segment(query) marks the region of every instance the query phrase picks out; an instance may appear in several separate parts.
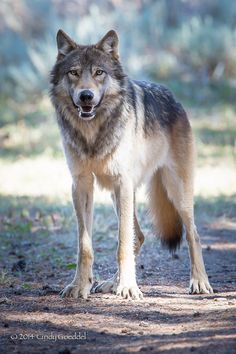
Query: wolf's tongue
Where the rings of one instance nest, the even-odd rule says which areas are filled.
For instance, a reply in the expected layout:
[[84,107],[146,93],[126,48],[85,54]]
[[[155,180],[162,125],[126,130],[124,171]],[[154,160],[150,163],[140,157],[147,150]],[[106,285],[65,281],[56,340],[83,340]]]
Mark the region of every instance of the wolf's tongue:
[[82,110],[85,112],[90,112],[92,110],[92,106],[82,106]]

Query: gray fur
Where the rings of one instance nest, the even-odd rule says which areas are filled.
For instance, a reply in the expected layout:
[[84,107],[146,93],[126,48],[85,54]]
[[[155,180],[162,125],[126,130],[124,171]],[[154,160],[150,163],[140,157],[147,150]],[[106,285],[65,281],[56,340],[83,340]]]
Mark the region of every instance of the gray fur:
[[[144,133],[148,135],[153,135],[160,126],[169,129],[178,118],[185,115],[185,113],[181,105],[176,102],[170,91],[163,86],[142,81],[132,81],[126,76],[118,59],[111,57],[95,46],[96,45],[86,46],[77,45],[71,40],[67,46],[63,45],[64,36],[57,41],[63,48],[63,50],[67,49],[68,53],[64,56],[60,54],[56,63],[51,72],[51,81],[52,87],[50,92],[52,100],[57,112],[58,122],[62,136],[67,143],[82,157],[96,157],[100,158],[111,153],[118,144],[124,128],[128,119],[135,119],[135,131],[137,131],[138,124],[137,97],[140,94],[135,87],[137,85],[141,88],[143,95],[144,118],[143,127]],[[75,66],[79,66],[85,71],[90,72],[90,67],[95,64],[104,69],[109,77],[118,84],[119,90],[115,95],[107,95],[101,98],[100,106],[97,110],[95,120],[99,126],[97,138],[92,142],[87,141],[84,133],[84,129],[93,129],[94,122],[83,122],[78,116],[78,111],[74,104],[70,94],[66,95],[61,93],[60,85],[67,76],[68,71]],[[128,112],[135,113],[129,115]]]
[[[118,37],[115,31],[111,30],[95,45],[83,46],[77,44],[60,29],[57,36],[58,54],[56,63],[51,73],[51,98],[57,114],[57,119],[61,132],[67,161],[73,181],[72,196],[78,223],[78,260],[74,280],[62,291],[62,296],[87,298],[92,288],[92,268],[93,264],[92,229],[93,199],[94,179],[103,187],[111,191],[118,216],[119,232],[119,239],[117,255],[118,261],[118,273],[110,280],[100,285],[98,289],[103,292],[113,292],[126,298],[139,299],[143,296],[137,285],[135,271],[135,260],[144,238],[135,216],[135,193],[140,184],[147,182],[149,194],[149,208],[157,234],[170,249],[175,249],[180,242],[184,225],[190,250],[191,266],[190,292],[195,293],[211,293],[212,289],[209,283],[204,265],[199,237],[194,223],[193,210],[193,175],[194,149],[191,128],[184,110],[174,98],[170,91],[163,86],[150,83],[130,80],[125,74],[119,61],[118,44]],[[92,96],[85,104],[80,95],[85,90],[91,90]]]
[[[124,114],[125,107],[134,112],[135,126],[135,130],[137,130],[138,121],[137,104],[137,93],[133,83],[141,87],[143,94],[144,118],[144,123],[143,127],[145,134],[152,135],[161,126],[169,129],[176,120],[186,115],[181,105],[176,102],[170,91],[163,86],[150,83],[129,80],[123,73],[119,73],[118,78],[122,78],[120,82],[120,93],[115,96],[113,101],[113,97],[110,98],[109,105],[101,103],[101,106],[95,118],[100,127],[96,140],[92,143],[87,142],[79,126],[87,124],[89,130],[94,122],[83,123],[85,122],[78,122],[77,111],[74,106],[72,100],[68,97],[61,102],[58,102],[55,88],[60,82],[57,77],[57,74],[61,75],[67,70],[67,66],[61,62],[62,69],[58,63],[52,72],[52,80],[53,86],[51,90],[52,99],[57,111],[58,122],[62,135],[78,154],[90,157],[103,157],[107,154],[111,153],[118,144],[127,120],[127,114]],[[71,121],[77,122],[76,129],[71,122]]]
[[[112,152],[118,144],[124,128],[128,115],[124,114],[125,106],[124,94],[126,91],[126,87],[128,80],[123,72],[121,65],[118,61],[109,59],[106,55],[93,46],[79,47],[71,51],[64,59],[57,61],[51,73],[51,81],[52,87],[50,92],[52,100],[57,112],[57,119],[63,139],[82,157],[96,157],[100,158]],[[78,116],[78,112],[71,99],[70,95],[61,97],[60,85],[67,72],[75,65],[79,65],[84,66],[84,70],[88,70],[94,62],[104,69],[112,79],[118,83],[120,88],[114,97],[110,95],[102,100],[101,105],[97,111],[95,122],[82,122]],[[99,125],[98,134],[94,142],[88,142],[83,134],[84,129],[91,129],[94,124]],[[83,126],[83,129],[79,128]]]
[[[112,153],[112,152],[118,144],[124,128],[125,126],[126,116],[122,116],[122,111],[124,108],[122,102],[118,105],[113,107],[111,112],[106,118],[106,115],[100,117],[101,121],[98,134],[94,142],[88,142],[79,128],[79,125],[76,129],[71,122],[71,118],[77,119],[73,110],[68,109],[63,113],[58,112],[57,119],[62,135],[67,143],[83,158],[89,157],[92,158],[102,158],[106,155]],[[81,124],[91,125],[87,129],[92,129],[91,122]],[[67,119],[69,115],[70,119]],[[124,119],[119,119],[121,117]]]
[[176,121],[179,117],[186,115],[185,111],[180,103],[176,102],[172,94],[165,86],[147,82],[143,81],[134,81],[142,89],[143,93],[143,101],[145,121],[144,128],[145,133],[152,134],[156,127],[158,122],[161,127],[169,129]]

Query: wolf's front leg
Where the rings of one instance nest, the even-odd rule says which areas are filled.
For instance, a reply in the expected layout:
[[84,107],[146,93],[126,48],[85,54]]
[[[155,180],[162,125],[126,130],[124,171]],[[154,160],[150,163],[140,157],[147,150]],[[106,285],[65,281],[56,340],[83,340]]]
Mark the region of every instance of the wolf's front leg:
[[122,178],[119,186],[115,192],[116,196],[116,200],[118,205],[119,231],[118,260],[118,278],[117,287],[115,291],[116,294],[126,298],[138,299],[142,298],[142,294],[138,287],[136,282],[135,265],[134,242],[134,207],[133,188],[132,181],[127,178]]
[[90,292],[92,286],[93,280],[92,268],[93,262],[92,233],[93,202],[93,175],[87,176],[78,176],[76,180],[73,181],[72,192],[73,202],[77,218],[78,230],[78,255],[76,271],[73,281],[63,290],[62,297],[71,297],[75,298],[80,297],[86,299]]

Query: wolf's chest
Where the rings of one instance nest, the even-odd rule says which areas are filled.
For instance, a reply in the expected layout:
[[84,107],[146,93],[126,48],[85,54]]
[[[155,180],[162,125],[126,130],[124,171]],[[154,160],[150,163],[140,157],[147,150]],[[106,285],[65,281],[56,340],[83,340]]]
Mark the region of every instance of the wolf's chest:
[[101,159],[110,154],[111,154],[118,145],[121,139],[123,128],[122,120],[120,121],[106,121],[102,124],[91,123],[87,124],[82,123],[78,127],[69,120],[63,117],[64,116],[59,116],[58,119],[59,124],[64,141],[68,144],[75,150],[79,157],[79,158],[84,160],[91,159]]

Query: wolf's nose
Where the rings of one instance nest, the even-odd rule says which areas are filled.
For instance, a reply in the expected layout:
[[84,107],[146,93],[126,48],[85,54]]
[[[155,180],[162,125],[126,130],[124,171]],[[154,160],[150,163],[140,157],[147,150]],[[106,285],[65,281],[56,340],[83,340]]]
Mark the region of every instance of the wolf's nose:
[[94,94],[89,90],[83,90],[80,94],[80,96],[79,97],[81,102],[88,102],[92,100],[94,96]]

